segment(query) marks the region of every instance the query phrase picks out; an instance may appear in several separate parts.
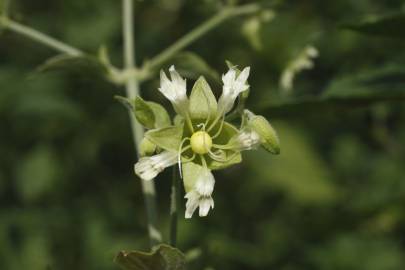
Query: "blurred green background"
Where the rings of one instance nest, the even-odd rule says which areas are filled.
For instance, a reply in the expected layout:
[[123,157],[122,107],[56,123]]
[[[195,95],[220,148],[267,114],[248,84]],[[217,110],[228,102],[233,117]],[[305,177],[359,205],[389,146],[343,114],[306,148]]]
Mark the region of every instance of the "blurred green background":
[[[214,192],[215,208],[206,218],[183,219],[184,200],[179,221],[179,248],[186,253],[191,250],[195,256],[188,269],[257,269],[394,270],[405,269],[405,109],[400,101],[405,98],[405,44],[403,39],[371,36],[342,29],[342,23],[356,22],[370,14],[380,15],[398,13],[403,7],[403,1],[341,0],[304,0],[300,1],[260,1],[274,6],[275,17],[266,23],[252,16],[236,18],[226,22],[188,48],[220,74],[226,71],[225,59],[243,67],[251,66],[251,93],[248,106],[254,112],[265,115],[279,132],[282,152],[280,156],[272,156],[258,150],[246,153],[243,164],[215,173],[217,184]],[[0,39],[0,270],[66,269],[89,270],[119,269],[111,260],[122,249],[148,249],[145,214],[140,184],[133,172],[136,156],[133,150],[127,111],[112,97],[124,91],[89,71],[73,68],[41,73],[36,68],[56,52],[8,31],[3,31]],[[122,66],[121,11],[120,1],[98,0],[40,0],[30,1],[14,0],[11,9],[12,18],[95,54],[102,43],[108,47],[114,64]],[[155,0],[136,2],[136,51],[138,63],[150,58],[217,11],[220,0]],[[320,52],[313,69],[297,74],[292,92],[286,93],[278,87],[280,74],[307,44],[315,46]],[[166,170],[156,181],[160,213],[159,224],[167,240],[171,170]],[[156,77],[142,86],[144,98],[170,106],[157,89],[159,83]],[[179,58],[174,60],[191,83],[202,69]],[[211,70],[210,83],[219,96],[221,88]]]

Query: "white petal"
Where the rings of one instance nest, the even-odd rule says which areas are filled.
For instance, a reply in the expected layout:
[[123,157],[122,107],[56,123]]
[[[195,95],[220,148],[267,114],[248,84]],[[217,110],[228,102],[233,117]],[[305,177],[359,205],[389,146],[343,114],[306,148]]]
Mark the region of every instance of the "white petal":
[[229,70],[226,74],[222,76],[222,80],[224,84],[224,86],[226,86],[231,87],[233,83],[235,80],[236,75],[236,71],[233,69],[229,69]]
[[213,175],[210,170],[206,169],[204,171],[196,181],[195,188],[198,193],[202,196],[210,196],[212,193],[214,189],[215,181],[215,179]]
[[141,179],[146,180],[151,180],[154,178],[162,171],[167,167],[171,166],[177,162],[177,153],[165,151],[160,154],[149,157],[144,157],[140,159],[135,165],[135,172]]
[[241,84],[245,84],[249,76],[250,72],[250,67],[245,67],[247,68],[244,68],[242,72],[239,75],[237,79],[237,82]]
[[223,91],[218,103],[218,108],[222,113],[226,113],[231,110],[236,99],[242,91],[246,91],[249,87],[247,80],[249,76],[250,72],[250,67],[245,67],[236,79],[236,71],[231,68],[222,78],[224,84],[223,87]]
[[210,209],[213,205],[213,199],[210,197],[209,197],[201,200],[199,206],[199,215],[200,217],[207,216]]
[[196,191],[192,190],[185,195],[185,198],[187,198],[186,207],[185,218],[189,219],[190,218],[191,218],[193,214],[199,205],[199,199],[200,197]]
[[175,69],[172,65],[169,70],[171,79],[170,81],[164,71],[161,71],[160,76],[161,81],[159,90],[166,98],[170,100],[176,112],[182,115],[185,115],[188,109],[188,100],[186,92],[186,80],[181,77],[179,73]]

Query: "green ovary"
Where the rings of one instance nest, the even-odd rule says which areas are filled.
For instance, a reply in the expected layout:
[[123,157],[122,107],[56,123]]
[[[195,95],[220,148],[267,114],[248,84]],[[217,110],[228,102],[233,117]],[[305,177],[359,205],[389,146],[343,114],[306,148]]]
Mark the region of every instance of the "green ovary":
[[210,135],[207,132],[203,131],[196,131],[191,137],[190,141],[192,150],[196,153],[199,154],[207,154],[210,150],[212,146],[212,139]]

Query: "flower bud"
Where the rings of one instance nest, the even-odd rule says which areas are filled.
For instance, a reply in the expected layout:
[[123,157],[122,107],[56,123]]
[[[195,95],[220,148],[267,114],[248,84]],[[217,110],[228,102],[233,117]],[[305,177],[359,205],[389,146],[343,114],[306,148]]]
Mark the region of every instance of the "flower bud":
[[150,156],[154,154],[156,150],[157,146],[148,139],[145,137],[144,137],[141,142],[139,147],[140,154],[142,157],[146,156]]
[[280,154],[280,144],[278,136],[275,130],[267,120],[262,116],[253,114],[253,113],[245,109],[245,114],[247,115],[248,121],[248,126],[253,130],[259,134],[262,147],[266,150],[273,154]]

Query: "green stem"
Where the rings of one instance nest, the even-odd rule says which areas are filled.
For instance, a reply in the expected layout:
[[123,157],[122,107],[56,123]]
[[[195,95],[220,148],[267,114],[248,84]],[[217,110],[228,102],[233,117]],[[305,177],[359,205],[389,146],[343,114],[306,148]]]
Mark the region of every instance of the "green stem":
[[73,56],[79,56],[85,54],[80,50],[64,43],[56,39],[38,31],[29,27],[16,22],[4,16],[0,16],[0,25],[9,30],[27,37],[42,44],[54,49],[60,52]]
[[179,193],[179,183],[177,175],[177,169],[174,165],[173,169],[171,192],[170,216],[170,237],[169,244],[174,247],[176,247],[177,241],[177,225],[178,215]]
[[[134,12],[133,0],[123,0],[123,26],[124,48],[124,54],[125,68],[129,70],[135,68],[135,57],[134,34],[134,17],[133,10]],[[148,227],[148,231],[151,247],[161,242],[161,234],[157,228],[156,196],[154,182],[141,180],[142,189],[144,196]],[[139,146],[144,134],[144,129],[137,121],[132,113],[130,111],[131,126],[134,142],[139,158]],[[126,87],[126,93],[128,98],[133,99],[139,95],[139,83],[135,77],[132,77],[127,80]]]
[[178,52],[180,51],[220,24],[226,20],[230,18],[242,15],[250,14],[256,12],[260,10],[260,6],[257,4],[248,4],[246,5],[238,6],[232,7],[232,6],[224,8],[217,14],[203,23],[181,38],[171,46],[164,50],[145,64],[144,68],[151,70],[158,68]]

